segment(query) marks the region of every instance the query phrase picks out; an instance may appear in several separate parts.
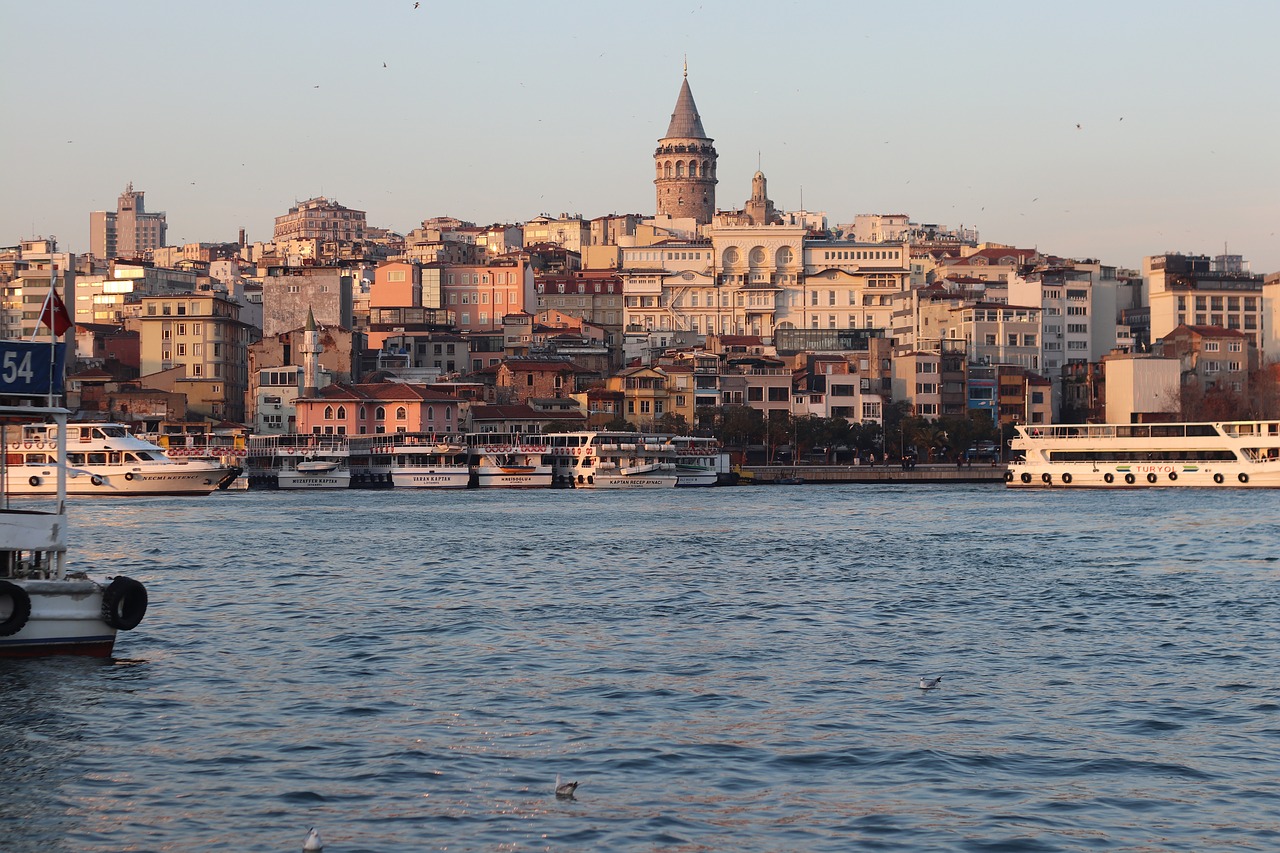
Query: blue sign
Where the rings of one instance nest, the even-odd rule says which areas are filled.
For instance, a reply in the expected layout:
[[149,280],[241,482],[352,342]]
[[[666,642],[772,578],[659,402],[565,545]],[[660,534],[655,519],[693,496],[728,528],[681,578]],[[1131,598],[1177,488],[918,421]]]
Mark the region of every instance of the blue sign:
[[45,396],[62,393],[66,345],[62,342],[38,341],[0,340],[0,395],[17,396]]

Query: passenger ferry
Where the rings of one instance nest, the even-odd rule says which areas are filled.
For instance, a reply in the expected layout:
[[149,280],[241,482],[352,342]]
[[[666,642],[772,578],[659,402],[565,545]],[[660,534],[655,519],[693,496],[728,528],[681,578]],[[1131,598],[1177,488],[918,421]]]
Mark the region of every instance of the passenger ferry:
[[551,450],[546,436],[490,432],[486,433],[472,433],[467,435],[472,484],[478,488],[548,488],[552,482]]
[[468,462],[468,447],[458,436],[448,434],[404,432],[357,436],[351,437],[352,454],[368,466],[362,471],[375,483],[388,483],[394,488],[466,489],[470,484],[471,472]]
[[562,486],[587,489],[654,489],[675,487],[678,481],[676,449],[667,436],[648,436],[640,433],[604,431],[582,431],[549,435],[554,483]]
[[719,441],[715,438],[690,436],[665,436],[665,440],[674,446],[676,457],[677,487],[692,487],[713,486],[727,480],[731,473],[729,457],[722,449]]
[[246,470],[250,486],[284,489],[345,489],[351,487],[352,477],[349,461],[350,454],[346,436],[309,434],[285,434],[281,435],[257,435],[249,437],[246,461]]
[[66,494],[72,496],[206,495],[231,483],[240,474],[240,468],[217,459],[171,459],[160,446],[134,435],[128,425],[118,423],[66,424],[64,437],[59,435],[60,425],[54,423],[24,424],[19,431],[11,430],[5,446],[5,490],[11,496],[51,495],[57,493],[57,470],[60,464],[60,438],[65,438]]
[[1280,488],[1280,421],[1239,421],[1235,422],[1123,424],[1036,425],[1020,426],[1011,446],[1015,456],[1004,476],[1009,488],[1059,488],[1227,487]]

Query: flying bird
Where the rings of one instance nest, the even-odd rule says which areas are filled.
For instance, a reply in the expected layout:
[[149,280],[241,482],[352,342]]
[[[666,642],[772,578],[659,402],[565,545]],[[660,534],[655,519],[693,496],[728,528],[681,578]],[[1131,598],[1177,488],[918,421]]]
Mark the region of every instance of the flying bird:
[[1077,129],[1081,129],[1081,124],[1077,122],[1076,127]]
[[919,688],[922,690],[930,690],[939,687],[942,680],[941,676],[931,679],[925,677],[921,677],[919,683]]
[[555,782],[555,796],[559,799],[573,799],[575,791],[579,784],[578,781],[561,783],[561,775],[557,774]]
[[382,66],[383,68],[387,68],[387,64],[384,62],[383,61]]
[[319,834],[316,829],[312,828],[309,832],[304,842],[303,851],[306,853],[317,853],[323,850],[323,843]]
[[419,8],[420,3],[419,2],[415,2],[413,7],[415,10]]

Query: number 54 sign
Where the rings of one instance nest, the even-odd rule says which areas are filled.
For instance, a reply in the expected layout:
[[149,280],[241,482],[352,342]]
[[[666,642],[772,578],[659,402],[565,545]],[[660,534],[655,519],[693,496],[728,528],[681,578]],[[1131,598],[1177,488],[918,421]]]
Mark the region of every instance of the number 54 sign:
[[10,340],[0,340],[0,395],[23,396],[42,396],[61,393],[63,384],[65,343],[33,342]]

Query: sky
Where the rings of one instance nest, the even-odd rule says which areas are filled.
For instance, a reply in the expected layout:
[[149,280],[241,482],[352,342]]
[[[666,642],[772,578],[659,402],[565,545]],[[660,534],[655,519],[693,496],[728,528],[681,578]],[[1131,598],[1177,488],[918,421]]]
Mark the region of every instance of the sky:
[[369,224],[406,233],[428,216],[450,215],[481,224],[527,220],[539,214],[653,213],[653,152],[676,102],[684,62],[705,129],[719,151],[717,207],[742,207],[758,163],[779,208],[824,211],[833,225],[863,213],[906,213],[916,222],[977,228],[984,240],[1137,269],[1147,254],[1241,254],[1256,273],[1280,272],[1280,68],[1273,57],[1280,2],[1158,0],[868,3],[741,0],[597,2],[385,0],[221,0],[206,4],[182,0],[0,0],[0,115],[0,245],[56,234],[61,250],[87,252],[89,212],[112,209],[127,183],[146,193],[146,208],[167,212],[169,243],[234,241],[243,226],[250,241],[270,239],[274,220],[297,201],[321,195],[367,212]]

